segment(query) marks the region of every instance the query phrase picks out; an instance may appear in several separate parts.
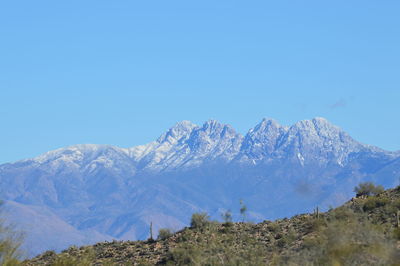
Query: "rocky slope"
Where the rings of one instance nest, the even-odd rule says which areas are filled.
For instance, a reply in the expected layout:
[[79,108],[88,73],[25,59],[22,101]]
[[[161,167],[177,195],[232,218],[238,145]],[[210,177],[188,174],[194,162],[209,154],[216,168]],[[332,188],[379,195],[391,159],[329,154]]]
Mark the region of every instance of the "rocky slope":
[[25,263],[25,265],[62,265],[69,262],[78,265],[161,265],[319,265],[398,265],[400,261],[400,231],[398,219],[400,212],[400,187],[370,197],[354,198],[342,206],[324,213],[315,212],[278,220],[274,222],[264,221],[258,224],[244,223],[223,223],[209,222],[203,225],[184,229],[172,235],[165,235],[164,239],[141,241],[107,242],[85,247],[72,247],[59,254],[52,252],[47,252]]

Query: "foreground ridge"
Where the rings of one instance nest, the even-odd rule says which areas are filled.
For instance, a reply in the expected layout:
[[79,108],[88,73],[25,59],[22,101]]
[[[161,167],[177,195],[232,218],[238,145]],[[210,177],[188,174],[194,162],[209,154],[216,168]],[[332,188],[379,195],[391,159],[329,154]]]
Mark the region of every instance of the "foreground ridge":
[[68,263],[79,265],[154,265],[307,265],[345,264],[370,265],[397,265],[400,261],[400,223],[399,219],[400,197],[400,186],[374,196],[354,198],[340,207],[321,213],[316,209],[314,213],[297,215],[291,218],[280,219],[274,222],[266,221],[256,224],[239,222],[235,223],[229,222],[222,223],[216,222],[209,222],[199,227],[190,227],[158,240],[136,241],[117,241],[100,243],[90,246],[72,247],[58,254],[51,251],[46,252],[29,261],[25,261],[23,265],[64,265]]

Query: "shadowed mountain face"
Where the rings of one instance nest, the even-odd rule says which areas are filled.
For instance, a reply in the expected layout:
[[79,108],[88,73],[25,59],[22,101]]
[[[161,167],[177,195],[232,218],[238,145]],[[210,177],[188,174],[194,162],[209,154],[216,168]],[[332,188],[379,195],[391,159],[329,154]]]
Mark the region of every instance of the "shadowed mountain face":
[[[264,119],[243,137],[230,126],[212,120],[199,127],[187,121],[179,122],[155,141],[145,145],[128,148],[122,148],[104,145],[77,145],[52,151],[35,158],[0,166],[0,192],[3,199],[7,200],[11,219],[27,231],[27,247],[33,247],[31,255],[47,249],[61,249],[73,244],[93,243],[102,239],[142,239],[148,237],[148,225],[153,222],[155,232],[162,227],[177,229],[187,224],[192,212],[205,211],[215,218],[220,218],[221,212],[228,209],[233,211],[234,217],[238,217],[239,200],[243,199],[249,210],[248,219],[256,222],[266,218],[271,219],[309,211],[318,206],[323,209],[341,204],[352,196],[354,186],[362,181],[372,180],[387,187],[397,186],[400,175],[400,154],[359,143],[339,128],[322,118],[316,118],[311,120],[301,121],[290,127],[282,126],[272,119]],[[57,234],[68,241],[55,241],[53,236]],[[31,226],[27,226],[27,219],[32,221]]]

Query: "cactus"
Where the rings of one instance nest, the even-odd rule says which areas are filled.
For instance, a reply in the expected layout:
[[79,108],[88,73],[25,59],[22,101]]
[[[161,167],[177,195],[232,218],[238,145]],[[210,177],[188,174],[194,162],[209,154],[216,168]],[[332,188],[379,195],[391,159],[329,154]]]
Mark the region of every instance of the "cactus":
[[317,206],[314,210],[314,215],[318,220],[319,218],[319,207]]
[[246,221],[245,220],[247,208],[243,201],[244,200],[240,200],[240,204],[241,208],[240,209],[240,213],[242,217],[242,222]]
[[153,237],[153,230],[152,221],[150,224],[150,240],[154,240]]

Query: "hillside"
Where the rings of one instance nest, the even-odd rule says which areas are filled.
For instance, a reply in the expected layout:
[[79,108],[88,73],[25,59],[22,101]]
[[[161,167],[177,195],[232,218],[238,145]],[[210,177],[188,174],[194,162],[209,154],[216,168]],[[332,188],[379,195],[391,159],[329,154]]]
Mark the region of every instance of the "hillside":
[[88,245],[112,239],[121,240],[143,240],[149,237],[148,228],[152,221],[155,231],[167,227],[178,231],[189,224],[191,213],[208,212],[212,219],[218,219],[223,211],[231,209],[235,220],[239,220],[238,203],[242,198],[249,208],[248,219],[258,222],[268,219],[272,220],[312,211],[317,205],[324,211],[342,204],[353,196],[352,188],[360,182],[373,181],[389,188],[398,186],[400,170],[400,153],[391,152],[356,141],[343,130],[321,117],[297,122],[290,126],[281,125],[272,119],[264,119],[244,135],[237,132],[229,125],[214,120],[206,121],[202,126],[186,121],[180,122],[162,134],[158,139],[147,144],[128,148],[94,144],[76,145],[51,151],[37,157],[6,164],[0,165],[0,195],[8,207],[9,217],[26,235],[25,249],[31,257],[48,250],[60,251],[71,245]]
[[362,196],[351,200],[340,207],[328,211],[297,215],[289,219],[282,219],[272,222],[267,220],[257,224],[242,222],[209,222],[202,224],[197,221],[192,227],[184,229],[165,238],[154,241],[119,241],[99,243],[91,246],[71,247],[59,254],[49,251],[38,256],[31,260],[24,262],[24,265],[163,265],[307,265],[400,265],[400,231],[399,226],[400,194],[400,187],[379,193],[375,196]]

